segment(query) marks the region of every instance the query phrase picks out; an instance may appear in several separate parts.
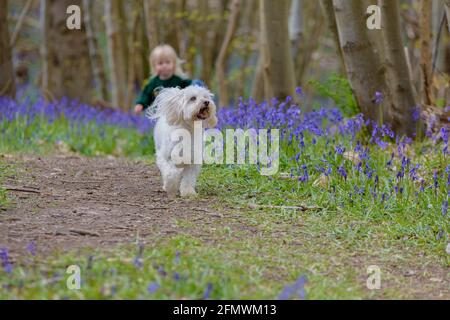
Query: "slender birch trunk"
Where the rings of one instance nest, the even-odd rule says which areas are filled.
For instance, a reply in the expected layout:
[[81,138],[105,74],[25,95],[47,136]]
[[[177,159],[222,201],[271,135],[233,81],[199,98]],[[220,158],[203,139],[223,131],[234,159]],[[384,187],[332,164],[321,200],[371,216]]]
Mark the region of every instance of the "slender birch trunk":
[[284,99],[288,96],[293,97],[295,92],[295,85],[294,66],[291,52],[291,45],[289,40],[288,23],[289,1],[285,0],[278,1],[272,0],[261,0],[260,5],[261,43],[262,66],[264,77],[265,98],[269,100],[272,98]]
[[389,99],[390,105],[388,109],[389,118],[389,122],[396,133],[411,136],[414,132],[416,127],[414,118],[415,110],[418,106],[416,102],[406,60],[400,26],[400,11],[398,1],[385,0],[381,0],[383,29],[382,33],[386,59],[387,79],[389,86],[391,98]]
[[129,107],[125,105],[126,91],[126,58],[124,54],[124,50],[125,44],[121,35],[120,25],[120,17],[119,12],[120,8],[119,4],[120,0],[105,0],[106,31],[108,38],[108,51],[111,86],[112,103],[116,108],[119,107],[125,109]]
[[226,106],[229,102],[229,98],[226,79],[227,62],[229,57],[229,48],[237,29],[238,25],[240,10],[241,0],[233,0],[231,4],[229,21],[228,23],[226,35],[221,47],[219,55],[216,61],[216,71],[219,88],[219,97],[220,101],[219,105],[223,105]]
[[434,98],[432,90],[432,73],[431,32],[431,15],[432,5],[431,0],[421,0],[421,14],[420,18],[421,42],[421,48],[420,63],[422,78],[422,94],[421,92],[422,99],[422,103],[429,105],[434,105]]
[[98,87],[100,94],[100,98],[105,101],[108,99],[107,81],[105,73],[104,68],[103,60],[98,48],[98,43],[94,26],[92,18],[93,16],[93,12],[92,8],[93,2],[90,0],[83,0],[83,8],[84,12],[83,14],[88,44],[90,60],[94,78],[94,80]]

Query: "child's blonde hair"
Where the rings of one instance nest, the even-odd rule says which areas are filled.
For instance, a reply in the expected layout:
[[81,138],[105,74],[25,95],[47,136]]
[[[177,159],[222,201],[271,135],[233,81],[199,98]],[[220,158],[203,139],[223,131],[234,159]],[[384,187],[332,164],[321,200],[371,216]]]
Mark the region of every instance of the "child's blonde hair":
[[172,46],[166,44],[162,44],[154,48],[151,53],[149,59],[151,67],[152,75],[157,77],[157,73],[154,66],[157,60],[161,58],[161,57],[165,57],[170,59],[174,62],[175,68],[175,72],[174,74],[178,76],[183,78],[187,78],[187,76],[183,70],[182,71],[181,65],[185,62],[179,58],[176,52]]

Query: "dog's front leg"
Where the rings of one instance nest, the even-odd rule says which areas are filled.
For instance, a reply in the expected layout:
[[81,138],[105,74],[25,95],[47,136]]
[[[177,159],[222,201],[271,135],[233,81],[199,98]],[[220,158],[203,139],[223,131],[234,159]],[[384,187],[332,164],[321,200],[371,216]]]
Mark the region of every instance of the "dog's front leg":
[[182,170],[176,167],[171,161],[166,159],[162,157],[157,157],[157,164],[160,170],[162,178],[163,185],[163,189],[171,196],[175,196],[177,193],[180,187],[181,176]]
[[201,165],[189,165],[184,168],[182,174],[181,182],[180,187],[180,195],[183,197],[192,196],[196,196],[195,185],[196,187],[197,178],[199,174],[201,169]]

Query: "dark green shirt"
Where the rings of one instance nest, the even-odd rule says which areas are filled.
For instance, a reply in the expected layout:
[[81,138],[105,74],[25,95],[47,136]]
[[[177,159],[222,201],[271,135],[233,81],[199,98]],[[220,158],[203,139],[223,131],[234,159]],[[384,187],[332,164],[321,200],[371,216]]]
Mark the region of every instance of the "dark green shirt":
[[157,76],[150,78],[149,82],[145,85],[143,89],[138,98],[135,102],[135,104],[139,104],[143,105],[144,109],[148,108],[154,101],[160,90],[163,88],[180,87],[182,89],[192,84],[192,80],[188,79],[183,79],[177,75],[173,75],[172,77],[166,80],[162,80]]

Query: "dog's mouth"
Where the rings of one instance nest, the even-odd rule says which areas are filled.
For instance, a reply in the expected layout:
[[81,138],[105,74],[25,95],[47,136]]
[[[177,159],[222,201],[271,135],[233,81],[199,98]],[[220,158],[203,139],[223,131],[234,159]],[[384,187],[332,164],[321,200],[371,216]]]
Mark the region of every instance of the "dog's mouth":
[[209,108],[205,106],[206,107],[202,107],[199,111],[197,115],[197,118],[201,120],[206,120],[208,118],[209,114]]

